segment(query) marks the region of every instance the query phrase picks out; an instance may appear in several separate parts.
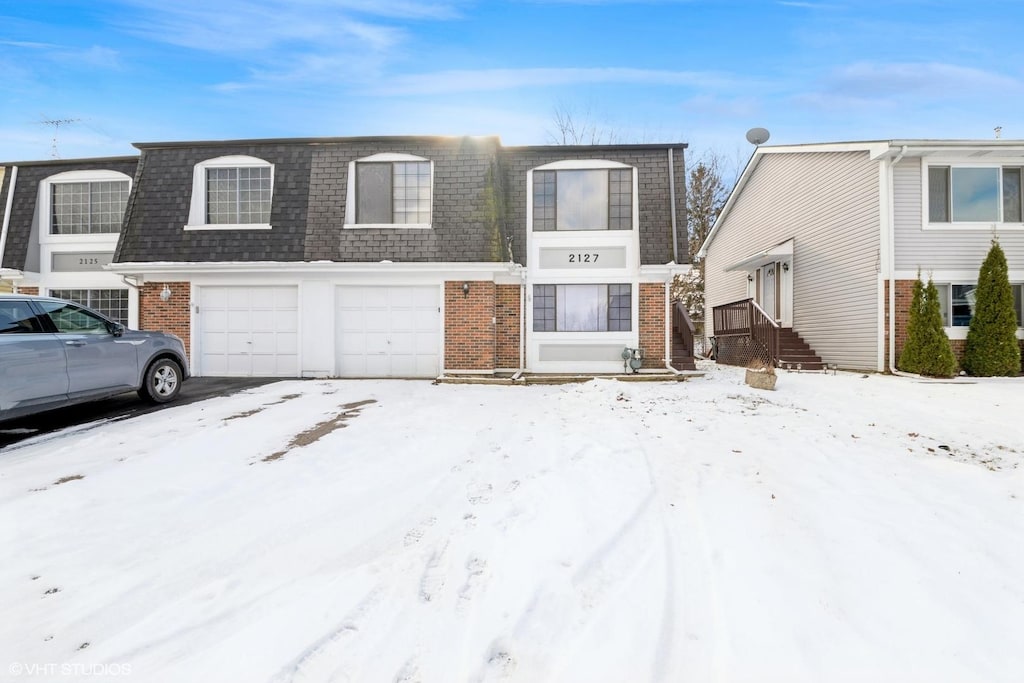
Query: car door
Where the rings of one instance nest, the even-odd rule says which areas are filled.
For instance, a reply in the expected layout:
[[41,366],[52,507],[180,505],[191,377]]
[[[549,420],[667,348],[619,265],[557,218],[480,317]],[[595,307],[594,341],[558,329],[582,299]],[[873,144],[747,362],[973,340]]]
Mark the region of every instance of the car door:
[[139,385],[138,357],[136,343],[113,335],[116,324],[94,312],[72,303],[60,301],[36,300],[56,329],[56,336],[63,344],[67,359],[68,394],[71,399],[94,393],[112,393],[136,389]]
[[31,407],[60,403],[67,400],[68,382],[65,347],[55,334],[46,330],[29,301],[0,297],[0,419],[33,412]]

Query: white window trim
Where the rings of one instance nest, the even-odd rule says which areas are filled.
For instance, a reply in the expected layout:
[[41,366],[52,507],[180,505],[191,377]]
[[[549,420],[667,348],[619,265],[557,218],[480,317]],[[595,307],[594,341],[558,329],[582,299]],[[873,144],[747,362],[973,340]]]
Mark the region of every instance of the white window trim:
[[101,170],[79,170],[62,172],[50,176],[40,181],[37,199],[37,222],[39,226],[39,244],[57,244],[89,242],[116,243],[121,231],[110,233],[52,234],[52,188],[54,184],[92,182],[127,181],[130,194],[132,186],[132,177],[117,171]]
[[[945,223],[931,222],[930,218],[928,173],[930,167],[969,168],[990,168],[1017,167],[1024,168],[1024,159],[1017,158],[1013,159],[989,160],[982,162],[965,162],[961,159],[929,158],[924,159],[921,165],[921,182],[922,226],[924,230],[947,231],[967,230],[972,231],[984,230],[989,231],[995,230],[1004,231],[1024,231],[1024,222],[952,222]],[[999,194],[999,209],[1002,213],[1002,176],[1000,171]]]
[[[555,235],[581,237],[586,241],[588,235],[592,237],[603,236],[606,241],[609,234],[619,233],[639,236],[639,202],[638,195],[639,185],[638,168],[619,162],[604,160],[565,160],[546,164],[527,171],[527,232],[530,238],[537,237],[542,240],[553,239]],[[533,226],[533,194],[534,188],[533,177],[534,171],[587,170],[632,169],[632,230],[585,230],[569,231],[550,230],[534,231]]]
[[[953,279],[938,281],[933,279],[933,283],[937,286],[949,287],[949,293],[950,301],[947,301],[947,310],[951,309],[952,285],[977,285],[977,281],[961,278],[951,278]],[[943,328],[948,339],[953,340],[966,340],[970,327],[969,325],[959,326],[944,326]],[[1016,339],[1024,339],[1024,327],[1018,326],[1016,332]],[[1010,278],[1011,287],[1024,287],[1024,282]]]
[[[433,161],[423,157],[402,153],[380,153],[360,158],[349,162],[348,167],[345,215],[343,229],[349,230],[372,229],[432,229],[433,210],[435,199],[435,167]],[[426,162],[430,164],[430,223],[400,223],[364,224],[356,223],[356,164],[361,163],[375,163],[412,162]]]
[[272,229],[271,223],[219,224],[207,224],[206,171],[212,168],[252,168],[269,167],[271,172],[271,195],[273,199],[275,179],[275,168],[274,164],[255,157],[243,155],[230,155],[210,159],[197,163],[194,167],[192,192],[188,222],[183,229],[187,231],[210,230],[267,230]]

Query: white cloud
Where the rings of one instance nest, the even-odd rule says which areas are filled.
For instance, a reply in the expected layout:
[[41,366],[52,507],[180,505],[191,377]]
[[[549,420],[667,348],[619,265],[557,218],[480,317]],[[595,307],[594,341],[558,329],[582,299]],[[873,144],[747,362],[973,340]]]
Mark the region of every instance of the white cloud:
[[451,70],[419,74],[398,75],[368,89],[369,94],[399,96],[448,94],[452,93],[492,91],[579,84],[600,84],[604,83],[679,86],[721,87],[731,82],[727,76],[710,72],[653,70],[616,67],[597,67],[593,68],[546,68]]
[[829,90],[856,95],[872,95],[904,92],[908,90],[932,92],[939,96],[955,91],[1000,90],[1008,88],[1017,89],[1021,88],[1021,81],[989,71],[950,64],[932,62],[922,63],[882,63],[860,62],[836,70],[828,80]]
[[224,0],[214,3],[197,0],[178,0],[174,2],[159,0],[124,0],[134,11],[120,21],[120,25],[130,32],[155,41],[211,52],[245,52],[278,48],[298,51],[316,46],[344,49],[348,41],[354,40],[371,49],[383,49],[391,46],[403,35],[402,31],[384,23],[362,20],[358,16],[389,19],[449,19],[457,16],[455,3],[411,2],[383,3],[355,0]]

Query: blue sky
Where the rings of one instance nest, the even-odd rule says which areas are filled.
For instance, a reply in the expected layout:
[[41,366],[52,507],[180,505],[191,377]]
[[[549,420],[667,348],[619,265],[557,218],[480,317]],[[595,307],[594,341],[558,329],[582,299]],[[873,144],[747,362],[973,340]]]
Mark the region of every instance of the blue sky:
[[688,142],[696,155],[711,149],[728,158],[749,155],[744,131],[758,125],[772,131],[771,144],[912,137],[992,138],[998,125],[1004,138],[1024,138],[1024,3],[1017,0],[748,0],[631,1],[593,0],[486,2],[403,0],[27,0],[0,4],[0,160],[48,159],[54,129],[43,120],[76,119],[59,128],[58,151],[65,158],[134,153],[131,142],[275,137],[426,134],[500,136],[506,145],[553,143],[556,108],[596,127],[606,142]]

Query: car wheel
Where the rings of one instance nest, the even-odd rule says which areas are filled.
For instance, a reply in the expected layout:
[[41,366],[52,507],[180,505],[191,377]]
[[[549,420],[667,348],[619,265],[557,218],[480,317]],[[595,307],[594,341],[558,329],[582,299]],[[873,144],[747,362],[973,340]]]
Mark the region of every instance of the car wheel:
[[176,362],[167,358],[157,360],[150,365],[146,371],[143,384],[138,393],[145,400],[155,403],[165,403],[175,399],[180,390],[182,379],[182,371]]

